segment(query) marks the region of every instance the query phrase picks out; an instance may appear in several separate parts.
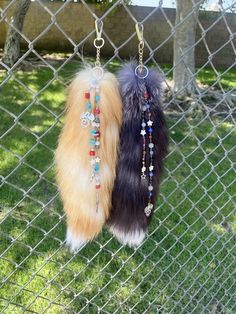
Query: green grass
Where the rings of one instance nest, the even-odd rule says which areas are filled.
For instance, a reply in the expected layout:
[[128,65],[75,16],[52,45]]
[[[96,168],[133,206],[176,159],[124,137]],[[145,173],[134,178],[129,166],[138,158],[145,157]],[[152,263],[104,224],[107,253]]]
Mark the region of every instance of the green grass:
[[[196,79],[198,83],[200,83],[205,86],[210,86],[215,89],[217,90],[222,88],[226,91],[234,89],[236,84],[235,85],[236,79],[236,70],[233,68],[229,68],[225,69],[221,68],[214,71],[212,68],[208,67],[203,67],[205,68],[197,68],[196,71]],[[161,66],[162,69],[166,75],[167,79],[172,79],[173,75],[172,65],[166,64]]]
[[[65,234],[65,222],[61,203],[58,197],[54,198],[57,190],[54,183],[53,154],[61,127],[60,123],[55,123],[55,116],[63,112],[65,97],[64,84],[70,80],[78,68],[78,63],[72,62],[59,71],[59,78],[47,85],[54,76],[50,69],[44,68],[23,73],[19,71],[7,79],[0,92],[0,105],[13,114],[1,111],[1,134],[9,131],[1,140],[1,145],[7,149],[0,148],[1,157],[0,172],[6,180],[1,188],[0,233],[0,282],[5,279],[4,285],[0,284],[0,308],[5,314],[20,313],[27,310],[31,313],[88,313],[98,313],[98,307],[102,308],[101,313],[150,313],[208,313],[216,307],[216,313],[235,313],[234,243],[235,219],[234,210],[236,199],[234,165],[236,161],[236,156],[233,150],[236,140],[235,127],[231,119],[214,119],[208,117],[181,119],[167,117],[170,133],[170,154],[166,161],[166,170],[156,211],[149,230],[149,239],[136,251],[126,247],[122,248],[105,229],[96,242],[89,244],[75,256],[60,246]],[[206,83],[214,80],[214,74],[207,71],[198,77]],[[230,88],[235,76],[235,71],[225,80],[224,84]],[[23,83],[36,94],[43,88],[36,98],[16,81]],[[112,72],[118,68],[120,64],[114,63],[109,65]],[[5,73],[0,73],[0,79],[8,78]],[[15,117],[19,117],[17,125],[13,123]],[[46,106],[50,112],[40,105]]]

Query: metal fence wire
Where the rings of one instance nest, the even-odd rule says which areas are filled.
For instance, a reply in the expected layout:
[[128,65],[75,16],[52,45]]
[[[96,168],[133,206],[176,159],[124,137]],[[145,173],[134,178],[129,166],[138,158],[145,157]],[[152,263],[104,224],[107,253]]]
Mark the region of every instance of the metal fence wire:
[[[57,1],[57,10],[52,12],[47,1],[36,0],[32,3],[50,15],[50,22],[38,36],[31,41],[22,31],[17,30],[28,48],[22,51],[20,59],[11,68],[1,61],[0,82],[1,140],[0,144],[1,156],[0,263],[0,313],[187,313],[236,313],[235,292],[235,195],[235,145],[236,141],[235,126],[235,34],[227,22],[226,8],[221,5],[217,18],[206,30],[197,19],[197,26],[202,32],[199,42],[203,43],[208,54],[207,62],[195,70],[198,86],[195,98],[183,102],[170,92],[173,67],[157,63],[156,54],[167,41],[175,36],[175,31],[181,25],[175,25],[168,19],[161,1],[141,21],[124,1],[114,1],[104,9],[100,18],[104,23],[104,36],[113,49],[113,54],[103,60],[104,66],[112,70],[119,68],[122,58],[119,53],[135,37],[135,31],[118,46],[106,31],[106,19],[116,13],[119,6],[128,14],[131,23],[140,22],[144,24],[159,10],[171,29],[170,36],[153,49],[146,39],[145,44],[147,51],[146,62],[157,66],[164,75],[166,84],[164,99],[164,108],[168,123],[170,139],[170,150],[165,164],[166,168],[161,187],[161,191],[150,228],[144,243],[136,249],[121,246],[105,229],[97,239],[75,254],[65,249],[65,218],[54,177],[54,151],[63,122],[65,103],[65,90],[84,57],[83,45],[94,37],[94,30],[88,31],[81,42],[76,43],[57,21],[58,15],[68,14],[67,7],[71,1]],[[218,21],[224,21],[232,51],[232,63],[223,69],[218,69],[214,63],[214,51],[210,51],[205,35],[214,28]],[[57,28],[72,45],[71,53],[52,53],[36,50],[37,41],[53,26]],[[2,25],[14,25],[8,14],[17,0],[11,0],[0,7]],[[95,18],[94,7],[82,0],[79,5]],[[193,7],[192,17],[197,18]],[[235,5],[231,0],[229,9]],[[219,51],[226,45],[223,41]]]

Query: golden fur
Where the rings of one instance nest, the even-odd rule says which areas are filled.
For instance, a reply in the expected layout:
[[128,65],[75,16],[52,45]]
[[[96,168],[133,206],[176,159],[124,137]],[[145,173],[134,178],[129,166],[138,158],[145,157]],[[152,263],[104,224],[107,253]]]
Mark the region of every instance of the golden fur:
[[[99,207],[96,213],[96,191],[94,181],[90,182],[91,174],[91,169],[89,152],[90,148],[89,140],[91,127],[82,128],[80,124],[80,116],[85,110],[85,103],[84,92],[88,90],[91,82],[92,76],[91,70],[87,69],[80,72],[71,84],[69,88],[69,93],[67,103],[67,111],[65,124],[59,139],[58,147],[56,151],[56,167],[57,173],[56,177],[63,202],[67,218],[68,230],[73,239],[67,239],[70,245],[76,248],[80,246],[80,241],[85,242],[94,238],[100,232],[105,221],[109,217],[109,213],[111,205],[111,196],[114,182],[117,157],[117,151],[119,143],[119,132],[121,123],[122,111],[122,105],[119,93],[117,80],[113,74],[106,72],[100,82],[100,94],[101,98],[100,105],[100,131],[101,133],[99,155],[101,159],[100,169],[101,183],[101,189],[99,190]],[[93,106],[94,91],[90,91]],[[78,239],[78,245],[75,243]]]

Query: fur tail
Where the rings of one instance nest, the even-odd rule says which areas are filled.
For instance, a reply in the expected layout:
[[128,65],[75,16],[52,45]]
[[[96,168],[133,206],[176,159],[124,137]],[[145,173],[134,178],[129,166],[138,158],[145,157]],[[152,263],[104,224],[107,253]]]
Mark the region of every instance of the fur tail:
[[[89,68],[78,73],[77,77],[73,81],[69,89],[66,118],[64,127],[60,136],[55,158],[57,175],[56,176],[66,215],[68,228],[67,233],[67,243],[73,250],[78,249],[86,242],[93,239],[101,230],[105,221],[109,217],[112,191],[115,178],[115,172],[117,157],[117,150],[119,143],[119,132],[121,123],[122,107],[117,81],[113,74],[105,72],[103,77],[100,81],[100,146],[99,150],[100,164],[100,172],[101,187],[99,190],[99,205],[96,209],[96,191],[94,181],[91,182],[91,157],[89,156],[91,132],[90,127],[86,128],[82,127],[80,123],[81,114],[85,111],[85,98],[84,93],[89,90],[93,75]],[[91,102],[94,107],[94,93],[91,89]]]
[[[108,225],[111,231],[121,243],[133,246],[139,245],[143,240],[152,215],[148,215],[145,213],[149,200],[149,173],[152,172],[152,209],[157,199],[160,179],[163,169],[163,160],[167,153],[168,138],[164,115],[161,108],[162,98],[161,77],[153,70],[149,70],[149,75],[144,79],[138,78],[135,74],[135,70],[136,64],[131,63],[124,66],[120,72],[118,78],[120,85],[120,90],[123,103],[123,118],[120,136],[120,147],[119,158],[117,166],[117,174],[114,186],[112,198],[112,210]],[[142,162],[143,152],[143,140],[141,134],[142,113],[144,102],[144,95],[146,91],[150,96],[150,111],[153,123],[152,128],[153,155],[152,167],[150,167],[150,150],[146,148],[146,165],[145,163],[146,176],[141,179],[141,170],[144,166]],[[148,135],[148,127],[146,129]]]

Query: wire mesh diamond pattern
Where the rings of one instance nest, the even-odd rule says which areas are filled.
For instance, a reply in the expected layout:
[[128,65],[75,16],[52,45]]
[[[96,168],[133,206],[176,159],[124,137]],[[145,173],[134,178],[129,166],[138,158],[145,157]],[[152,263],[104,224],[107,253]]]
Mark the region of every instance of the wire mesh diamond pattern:
[[[105,228],[100,236],[77,253],[69,252],[65,245],[65,217],[54,177],[54,152],[64,118],[66,87],[84,62],[92,62],[91,45],[95,32],[90,27],[79,42],[71,36],[67,26],[59,22],[61,16],[70,16],[69,7],[73,1],[48,1],[36,0],[30,4],[48,16],[48,22],[35,38],[29,39],[24,32],[16,29],[24,43],[21,56],[12,68],[0,61],[0,94],[1,128],[0,146],[1,156],[0,261],[0,313],[7,313],[221,313],[236,313],[235,292],[235,206],[236,196],[235,181],[236,143],[235,120],[235,78],[235,32],[228,23],[227,12],[222,3],[218,15],[207,28],[197,19],[198,37],[194,45],[203,45],[208,57],[196,70],[195,77],[198,83],[195,98],[185,102],[178,99],[171,91],[173,65],[158,64],[158,54],[174,36],[177,27],[169,17],[161,1],[140,18],[126,1],[113,1],[101,11],[99,17],[104,23],[104,37],[109,48],[109,54],[102,60],[105,67],[114,72],[119,68],[124,60],[124,51],[135,39],[135,30],[120,40],[114,37],[114,30],[106,29],[106,21],[113,18],[121,9],[132,25],[139,21],[145,25],[158,11],[169,28],[169,35],[155,47],[145,38],[145,63],[155,66],[162,72],[165,81],[164,106],[169,129],[170,147],[160,193],[154,216],[144,243],[136,249],[121,246]],[[37,48],[41,39],[49,33],[54,27],[68,42],[71,48],[69,53],[47,52]],[[215,51],[210,48],[206,36],[213,30],[220,21],[228,32],[229,40]],[[220,70],[214,63],[214,56],[229,44],[232,50],[232,63]],[[17,1],[0,1],[1,24],[15,28],[9,14]],[[86,13],[92,21],[97,17],[96,7],[83,0],[74,4]],[[90,48],[89,57],[83,50],[85,46]],[[232,0],[227,10],[234,7],[236,3]],[[191,15],[195,17],[194,6]]]

